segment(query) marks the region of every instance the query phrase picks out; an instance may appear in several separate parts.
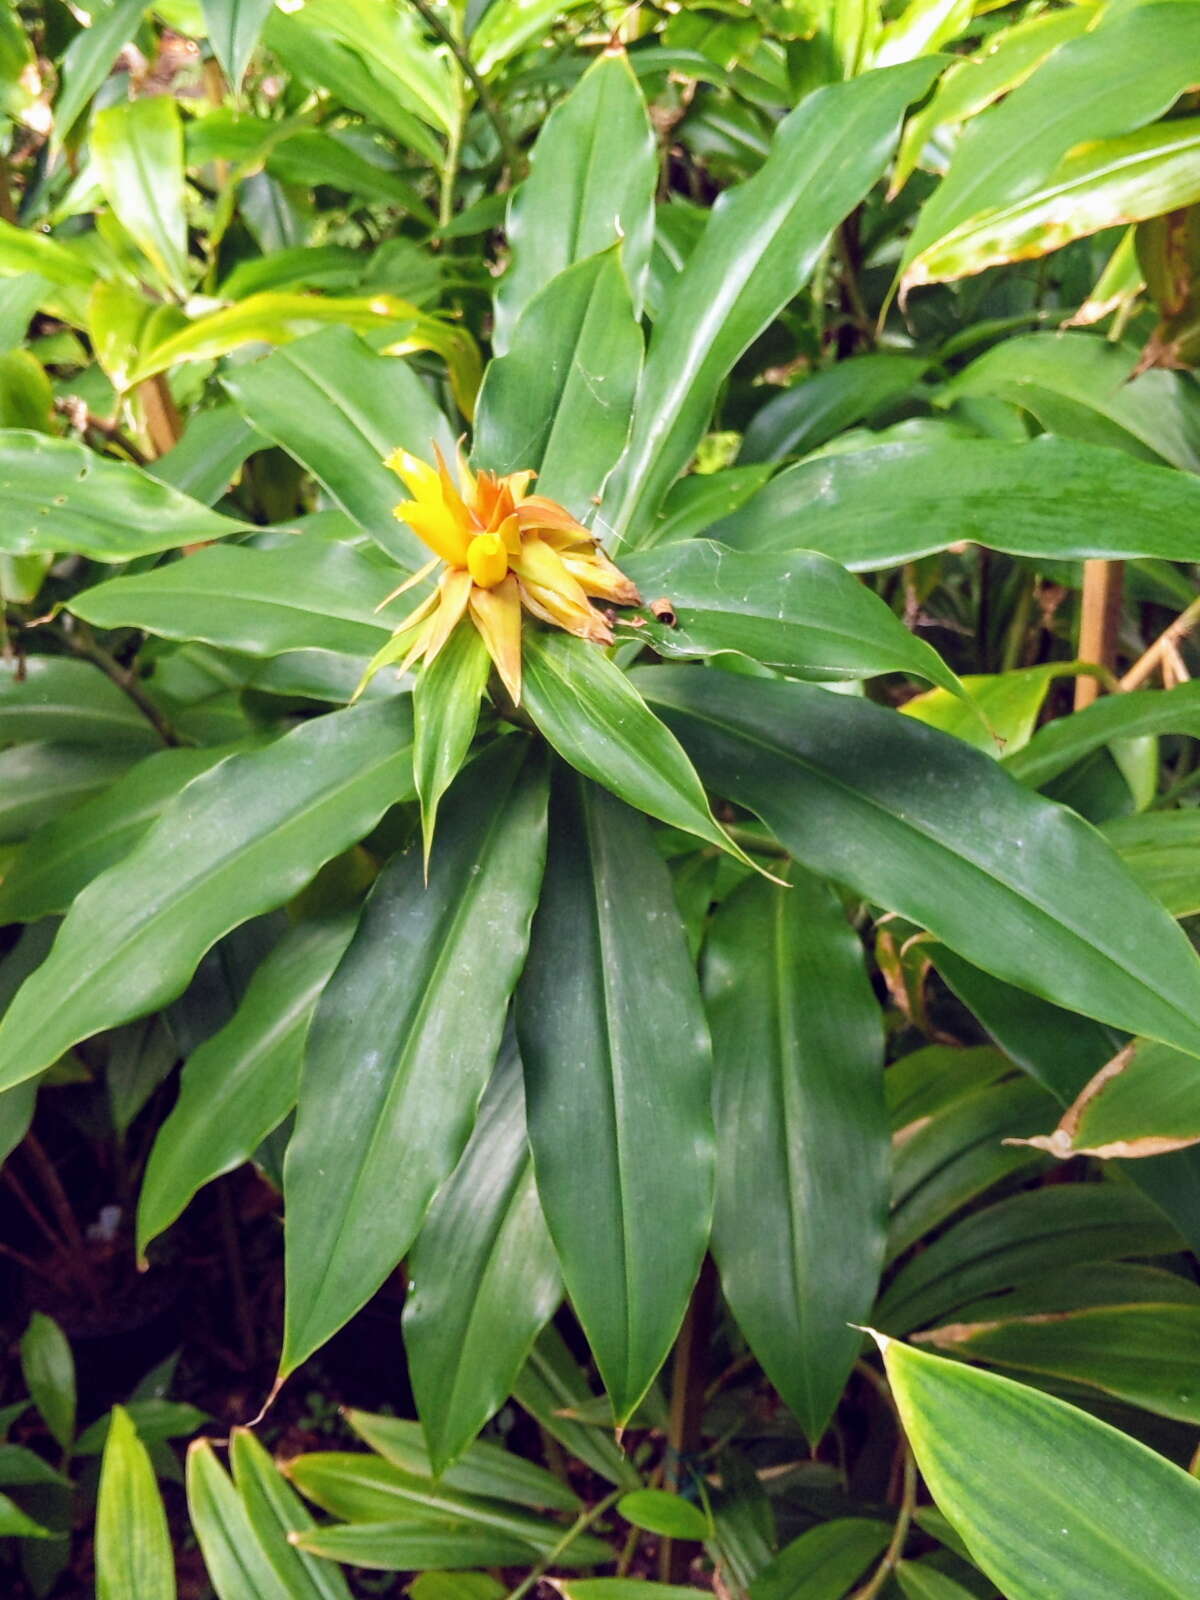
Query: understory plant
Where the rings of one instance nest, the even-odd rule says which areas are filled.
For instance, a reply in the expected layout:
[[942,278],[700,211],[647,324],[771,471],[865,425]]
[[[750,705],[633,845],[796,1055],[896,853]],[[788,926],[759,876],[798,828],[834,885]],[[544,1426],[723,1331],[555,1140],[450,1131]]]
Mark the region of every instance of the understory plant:
[[[1195,1597],[1200,1336],[1200,820],[1188,634],[1198,617],[1200,410],[1195,381],[1200,3],[812,5],[585,6],[325,0],[283,5],[112,0],[86,21],[58,6],[9,6],[0,32],[8,124],[0,182],[0,597],[0,1138],[18,1218],[6,1249],[23,1311],[71,1288],[103,1305],[134,1268],[165,1277],[196,1208],[219,1193],[242,1346],[256,1347],[230,1177],[250,1165],[284,1286],[262,1390],[188,1450],[185,1511],[155,1485],[174,1460],[137,1394],[107,1415],[92,1563],[101,1600],[173,1600],[188,1518],[217,1600],[333,1600],[410,1588],[417,1600],[517,1600],[544,1579],[570,1600],[654,1600],[654,1588],[760,1600]],[[388,1316],[389,1384],[339,1422],[342,1448],[267,1449],[275,1408],[369,1306]],[[76,1225],[68,1191],[84,1152],[114,1210],[101,1231]],[[56,1559],[24,1566],[33,1593],[67,1595],[69,1544],[56,1525]]]

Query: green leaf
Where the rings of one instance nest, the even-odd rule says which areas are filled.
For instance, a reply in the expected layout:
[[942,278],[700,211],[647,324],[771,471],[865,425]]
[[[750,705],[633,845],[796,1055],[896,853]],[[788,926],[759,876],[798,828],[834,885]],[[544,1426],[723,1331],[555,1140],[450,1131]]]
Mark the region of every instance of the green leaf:
[[901,564],[967,539],[1015,555],[1064,559],[1150,557],[1193,562],[1200,554],[1200,542],[1193,530],[1200,510],[1200,483],[1191,475],[1135,461],[1111,449],[1046,437],[1030,443],[949,437],[895,442],[803,462],[780,474],[710,533],[719,542],[747,550],[806,548],[821,551],[855,571]]
[[190,287],[185,199],[183,130],[177,102],[171,95],[163,94],[118,103],[96,113],[90,128],[91,161],[97,180],[120,223],[150,261],[163,281],[179,296],[185,295]]
[[[286,1465],[287,1475],[303,1493],[323,1508],[352,1522],[372,1525],[381,1537],[387,1524],[432,1532],[486,1532],[509,1541],[520,1553],[502,1560],[505,1565],[524,1563],[555,1548],[566,1531],[564,1524],[520,1510],[502,1501],[466,1494],[406,1473],[378,1457],[362,1453],[322,1452],[295,1456]],[[587,1535],[576,1539],[560,1560],[567,1565],[591,1565],[613,1559],[611,1546]]]
[[0,220],[0,278],[15,278],[34,274],[44,281],[31,308],[35,311],[51,285],[87,290],[96,282],[96,269],[78,252],[65,243],[42,233],[24,229],[7,220]]
[[1144,888],[1162,902],[1173,915],[1179,917],[1200,914],[1200,811],[1191,809],[1122,818],[1105,824],[1102,831]]
[[311,1532],[315,1521],[277,1469],[271,1457],[247,1428],[235,1428],[230,1437],[230,1456],[235,1486],[248,1520],[269,1563],[274,1570],[287,1600],[350,1600],[345,1578],[337,1569],[298,1548],[292,1536]]
[[[526,1135],[521,1065],[514,1047],[503,1050],[470,1141],[458,1165],[432,1204],[410,1258],[410,1287],[403,1312],[403,1332],[411,1382],[434,1470],[441,1476],[510,1394],[538,1333],[553,1314],[561,1297],[561,1280],[534,1183]],[[382,1448],[373,1436],[363,1434],[374,1448]],[[534,1503],[561,1504],[561,1499]]]
[[[1120,1595],[1131,1600],[1183,1600],[1200,1594],[1192,1534],[1200,1511],[1200,1482],[1128,1436],[1061,1401],[1008,1380],[880,1339],[889,1380],[911,1447],[935,1501],[967,1545],[973,1560],[1012,1600],[1091,1600],[1098,1594]],[[1114,1507],[1135,1504],[1147,1509],[1138,1517],[1114,1516]],[[1062,1471],[1065,1462],[1087,1462],[1086,1472]]]
[[109,74],[120,49],[133,38],[146,8],[144,0],[115,0],[111,7],[92,14],[91,24],[75,35],[63,56],[59,75],[60,91],[54,106],[54,141],[60,145],[67,140],[76,121]]
[[1142,459],[1194,472],[1200,469],[1200,397],[1184,374],[1158,369],[1135,375],[1139,351],[1086,332],[1033,333],[1003,340],[974,361],[941,390],[938,399],[947,404],[971,396],[997,396],[1028,411],[1047,432],[1124,449]]
[[1053,662],[1039,666],[986,675],[965,675],[961,680],[962,694],[953,696],[941,687],[914,697],[899,707],[903,714],[962,739],[994,758],[1017,752],[1028,744],[1049,689],[1057,678],[1089,670],[1082,662]]
[[125,562],[147,554],[192,543],[202,543],[243,531],[246,525],[212,511],[129,464],[108,460],[72,441],[21,430],[0,430],[0,482],[8,514],[0,537],[0,550],[9,554],[76,553],[101,562]]
[[182,438],[172,449],[149,465],[147,469],[155,478],[209,505],[220,499],[247,458],[265,447],[266,442],[237,412],[231,404],[223,404],[194,414],[187,420]]
[[311,335],[257,363],[242,365],[222,379],[237,406],[252,424],[307,468],[356,522],[409,572],[426,564],[428,550],[391,514],[404,492],[399,480],[382,463],[399,445],[431,462],[434,441],[452,459],[454,438],[419,380],[401,360],[378,355],[347,328],[331,328]]
[[210,1441],[201,1438],[189,1446],[186,1468],[187,1501],[190,1518],[217,1600],[280,1600],[283,1595],[298,1597],[306,1592],[283,1588],[275,1566],[252,1523],[247,1506],[216,1459]]
[[153,728],[131,700],[99,668],[82,661],[50,656],[37,656],[0,663],[0,743],[45,739],[100,747],[125,746],[155,749],[160,742]]
[[1167,691],[1141,691],[1103,697],[1072,716],[1055,719],[1038,730],[1025,748],[1006,759],[1004,765],[1012,775],[1031,787],[1043,786],[1094,751],[1114,740],[1172,733],[1200,737],[1200,683],[1187,682]]
[[670,1538],[697,1541],[705,1539],[710,1531],[709,1520],[697,1506],[675,1494],[652,1488],[632,1491],[622,1496],[617,1505],[618,1512],[635,1527]]
[[611,1413],[601,1428],[576,1418],[595,1401],[588,1381],[552,1322],[543,1329],[513,1389],[514,1397],[550,1436],[558,1440],[568,1451],[609,1482],[628,1488],[640,1486],[641,1475],[608,1430]]
[[767,161],[755,176],[721,196],[697,246],[676,281],[655,327],[638,396],[631,446],[611,481],[597,527],[634,546],[651,542],[651,521],[671,483],[686,466],[707,427],[721,383],[740,355],[804,286],[837,223],[859,203],[881,173],[891,153],[905,105],[926,90],[937,70],[932,62],[916,62],[808,93],[777,129]]
[[[187,1403],[170,1401],[155,1397],[136,1398],[141,1385],[122,1409],[142,1443],[147,1446],[195,1434],[210,1418],[208,1414]],[[113,1426],[116,1409],[104,1413],[75,1440],[74,1453],[81,1456],[102,1454],[106,1446]]]
[[42,824],[54,822],[84,800],[105,789],[131,766],[137,755],[131,748],[107,750],[83,746],[38,741],[18,745],[0,752],[0,844],[24,839]]
[[206,30],[213,50],[235,92],[239,90],[248,63],[258,43],[260,36],[273,7],[274,0],[202,0]]
[[21,1339],[20,1350],[22,1372],[30,1394],[49,1432],[64,1451],[69,1451],[74,1440],[76,1411],[76,1384],[74,1360],[67,1339],[58,1323],[42,1313],[34,1312]]
[[57,1532],[40,1524],[23,1511],[6,1495],[0,1493],[0,1537],[10,1537],[42,1539],[55,1539],[61,1537]]
[[1158,1208],[1129,1185],[1106,1183],[1035,1189],[1003,1200],[956,1223],[903,1265],[881,1298],[873,1316],[885,1326],[901,1333],[941,1320],[979,1297],[1041,1281],[1079,1263],[1175,1253],[1180,1242],[1178,1233]]
[[875,593],[829,558],[802,552],[786,555],[761,555],[732,552],[706,540],[690,540],[626,558],[621,565],[645,596],[664,595],[671,603],[676,622],[669,625],[651,620],[622,636],[639,638],[668,660],[738,653],[787,673],[818,680],[853,680],[899,670],[912,673],[961,696],[958,681],[930,646],[915,637]]
[[555,775],[546,877],[517,1003],[517,1030],[525,1069],[529,1132],[539,1193],[572,1303],[588,1337],[618,1422],[625,1422],[644,1396],[678,1329],[708,1239],[713,1177],[709,1042],[698,987],[665,865],[654,849],[644,818],[560,767]]
[[166,749],[136,763],[98,794],[34,831],[6,869],[0,888],[0,924],[14,921],[33,922],[42,917],[65,912],[74,898],[94,877],[123,858],[186,783],[230,754],[228,748],[212,747],[203,749]]
[[388,618],[377,609],[395,586],[397,573],[348,545],[301,537],[273,549],[215,546],[146,572],[114,578],[82,592],[67,603],[73,613],[101,628],[135,627],[162,637],[206,643],[259,658],[310,648],[353,655],[373,654],[391,633]]
[[872,1560],[882,1553],[890,1537],[887,1524],[863,1518],[838,1518],[815,1526],[787,1545],[754,1579],[750,1588],[750,1600],[840,1600]]
[[349,943],[355,919],[344,916],[323,921],[302,923],[286,934],[257,970],[235,1015],[188,1058],[182,1073],[178,1100],[160,1127],[147,1164],[138,1203],[138,1252],[144,1257],[147,1245],[176,1219],[202,1186],[251,1159],[256,1149],[295,1106],[308,1026],[321,992]]
[[645,1580],[615,1578],[577,1579],[569,1578],[555,1579],[555,1588],[568,1600],[695,1600],[709,1591],[690,1587],[666,1585]]
[[421,807],[425,860],[430,854],[439,803],[464,763],[478,724],[481,702],[491,670],[491,659],[481,635],[468,618],[461,621],[433,662],[425,665],[418,676],[413,694],[414,728],[414,778]]
[[22,988],[0,1025],[0,1088],[21,1081],[48,1065],[73,1044],[97,1032],[153,1010],[182,991],[204,952],[234,927],[294,896],[325,862],[366,834],[389,806],[412,795],[409,714],[403,699],[328,714],[302,725],[265,749],[233,756],[194,781],[170,804],[133,852],[82,891],[64,922],[49,957]]
[[115,1405],[102,1464],[96,1518],[96,1600],[126,1600],[135,1594],[139,1600],[175,1600],[176,1588],[171,1542],[165,1513],[150,1458],[127,1412]]
[[966,1588],[926,1562],[900,1561],[895,1568],[896,1576],[906,1600],[971,1600],[974,1591]]
[[756,1357],[814,1445],[825,1431],[861,1342],[851,1323],[863,1320],[874,1300],[883,1258],[889,1147],[883,1088],[883,1032],[880,1012],[864,968],[861,945],[830,886],[800,869],[792,869],[789,888],[757,880],[741,885],[718,909],[706,943],[704,991],[713,1040],[717,1175],[713,1249],[727,1302]]
[[716,845],[743,860],[747,859],[715,820],[694,768],[676,738],[647,707],[628,677],[596,645],[556,630],[526,631],[524,643],[523,706],[543,736],[567,762],[635,808]]
[[545,778],[523,739],[501,740],[468,770],[444,811],[426,881],[417,852],[396,857],[377,881],[350,947],[323,993],[310,1030],[296,1125],[284,1166],[287,1213],[287,1312],[281,1372],[290,1373],[366,1302],[409,1248],[435,1193],[460,1158],[499,1047],[508,1000],[523,962],[545,851]]
[[801,862],[928,929],[964,957],[1004,980],[1091,1016],[1200,1054],[1200,960],[1162,907],[1150,900],[1089,824],[1011,781],[988,757],[951,738],[875,705],[795,682],[771,683],[689,668],[658,667],[636,671],[633,676],[679,734],[715,788],[755,811]]
[[923,1119],[943,1112],[957,1101],[974,1094],[1010,1074],[1013,1064],[998,1049],[987,1045],[971,1047],[932,1045],[909,1052],[890,1064],[885,1074],[885,1093],[893,1134],[898,1133]]
[[739,463],[771,462],[809,454],[852,425],[869,420],[912,393],[929,367],[922,359],[905,354],[877,353],[839,362],[834,366],[811,374],[768,401],[752,418],[746,429],[738,459]]
[[359,1524],[325,1524],[297,1538],[299,1548],[321,1558],[371,1570],[406,1572],[419,1568],[423,1570],[456,1569],[470,1563],[479,1567],[514,1566],[527,1567],[534,1557],[529,1545],[502,1533],[464,1526],[461,1522],[411,1518],[401,1522],[371,1522]]
[[537,489],[582,517],[588,516],[628,438],[642,356],[642,341],[622,263],[622,250],[615,247],[566,268],[531,299],[513,330],[509,352],[490,362],[480,395],[473,461],[502,475],[530,468],[538,472]]
[[999,1318],[980,1322],[965,1319],[919,1336],[920,1342],[954,1354],[966,1360],[1077,1383],[1156,1414],[1193,1424],[1200,1418],[1200,1398],[1194,1384],[1200,1354],[1200,1304],[1150,1303],[1113,1306],[1089,1306],[1070,1311]]
[[[431,1479],[451,1490],[538,1509],[553,1508],[577,1514],[581,1508],[579,1497],[554,1474],[493,1443],[478,1441],[468,1444],[458,1461],[443,1471],[436,1471],[421,1423],[351,1409],[345,1415],[350,1426],[376,1453],[412,1477]],[[490,1115],[495,1103],[490,1094],[481,1111],[481,1119]],[[513,1057],[509,1065],[520,1068]]]
[[[654,226],[654,195],[658,170],[658,149],[642,93],[623,50],[603,53],[548,117],[532,152],[530,176],[512,193],[505,229],[511,254],[509,268],[496,285],[494,347],[501,356],[509,346],[518,319],[533,298],[569,266],[608,249],[620,239],[636,315],[640,314]],[[513,9],[498,4],[495,13]]]

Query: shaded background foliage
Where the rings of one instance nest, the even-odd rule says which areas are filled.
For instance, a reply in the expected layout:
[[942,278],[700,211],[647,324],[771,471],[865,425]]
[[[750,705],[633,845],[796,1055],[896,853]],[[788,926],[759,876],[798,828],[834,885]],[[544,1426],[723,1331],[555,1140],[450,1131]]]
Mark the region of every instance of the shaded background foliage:
[[[8,1344],[0,1452],[0,1555],[11,1594],[268,1597],[414,1592],[418,1600],[492,1600],[550,1575],[571,1600],[654,1600],[647,1582],[760,1600],[1195,1594],[1200,1090],[1200,882],[1194,665],[1200,413],[1196,390],[1200,5],[1188,0],[1058,6],[714,0],[678,7],[404,0],[115,0],[83,10],[52,1],[0,10],[0,596],[0,1143]],[[425,561],[383,457],[466,435],[477,467],[522,471],[592,527],[653,606],[615,613],[612,652],[528,623],[519,713],[459,636],[441,671],[359,682],[392,630],[380,603]],[[278,1377],[290,1378],[260,1427],[245,1430]]]

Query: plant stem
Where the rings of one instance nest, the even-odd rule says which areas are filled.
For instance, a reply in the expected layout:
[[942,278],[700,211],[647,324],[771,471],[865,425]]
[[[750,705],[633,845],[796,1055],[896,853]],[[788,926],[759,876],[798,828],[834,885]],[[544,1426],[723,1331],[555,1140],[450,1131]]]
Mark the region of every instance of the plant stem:
[[134,673],[120,664],[114,657],[95,642],[84,625],[59,630],[62,637],[74,653],[93,662],[126,694],[148,720],[166,745],[178,746],[180,741],[168,720],[154,701],[142,689]]
[[537,1561],[519,1585],[510,1592],[507,1600],[521,1600],[570,1547],[572,1543],[598,1521],[626,1491],[622,1488],[618,1488],[591,1507],[585,1508],[552,1549]]
[[[1124,562],[1092,559],[1085,561],[1078,654],[1079,659],[1111,669],[1115,665],[1123,586]],[[1086,707],[1099,696],[1099,684],[1095,678],[1085,675],[1076,679],[1074,705],[1076,710]]]
[[481,107],[495,131],[513,182],[524,175],[524,157],[500,108],[476,68],[464,46],[425,0],[411,0],[412,5],[430,28],[446,45],[474,90]]
[[904,1443],[904,1470],[902,1499],[891,1539],[872,1577],[853,1595],[852,1600],[875,1600],[901,1559],[916,1505],[917,1481],[915,1462],[911,1452]]
[[1123,691],[1135,689],[1151,675],[1171,646],[1176,646],[1200,624],[1200,598],[1196,598],[1139,658],[1120,680],[1118,686]]
[[[717,1291],[717,1273],[711,1257],[705,1256],[677,1341],[673,1372],[664,1488],[678,1494],[684,1480],[687,1461],[697,1453],[700,1444],[705,1395],[708,1379],[709,1352]],[[667,1583],[684,1581],[693,1550],[689,1541],[663,1540],[660,1550],[660,1580]]]

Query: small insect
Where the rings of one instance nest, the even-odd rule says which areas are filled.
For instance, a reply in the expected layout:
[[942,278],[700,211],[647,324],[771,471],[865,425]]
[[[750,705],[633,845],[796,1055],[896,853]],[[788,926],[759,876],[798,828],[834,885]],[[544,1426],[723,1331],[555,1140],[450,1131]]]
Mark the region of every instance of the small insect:
[[678,618],[673,604],[668,597],[663,596],[652,600],[649,604],[649,609],[657,621],[669,628],[675,628],[678,624]]

